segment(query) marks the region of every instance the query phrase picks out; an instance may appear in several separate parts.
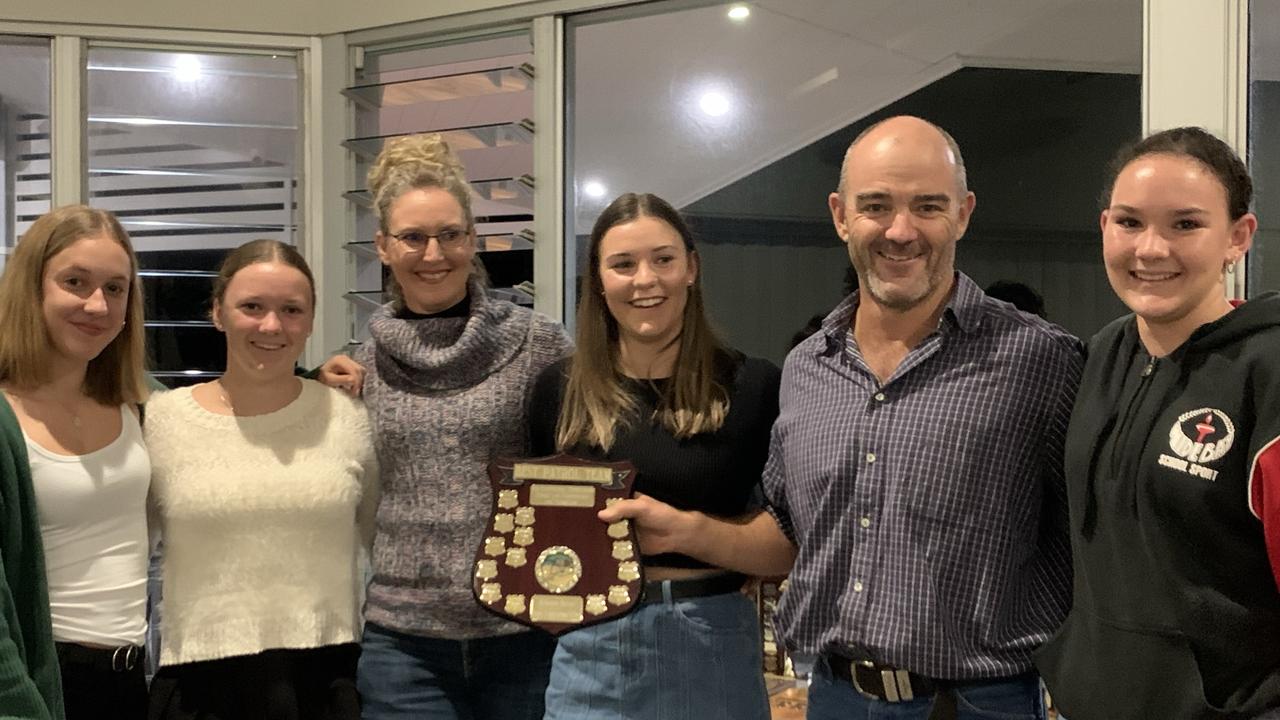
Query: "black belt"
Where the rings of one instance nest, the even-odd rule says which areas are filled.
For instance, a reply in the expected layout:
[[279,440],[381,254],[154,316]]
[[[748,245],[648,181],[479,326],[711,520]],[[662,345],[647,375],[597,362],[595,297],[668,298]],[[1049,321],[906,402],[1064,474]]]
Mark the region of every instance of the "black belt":
[[664,598],[663,584],[669,583],[669,593],[672,600],[711,596],[740,591],[747,577],[737,572],[731,572],[701,577],[645,582],[641,603],[662,602]]
[[867,697],[889,702],[905,702],[917,698],[930,697],[954,684],[948,681],[933,679],[905,670],[883,665],[877,665],[868,661],[851,660],[840,656],[824,653],[823,658],[835,678],[851,683],[858,692]]
[[78,664],[115,672],[129,672],[142,665],[146,650],[142,646],[128,645],[112,648],[95,648],[74,643],[56,642],[56,649],[60,662]]

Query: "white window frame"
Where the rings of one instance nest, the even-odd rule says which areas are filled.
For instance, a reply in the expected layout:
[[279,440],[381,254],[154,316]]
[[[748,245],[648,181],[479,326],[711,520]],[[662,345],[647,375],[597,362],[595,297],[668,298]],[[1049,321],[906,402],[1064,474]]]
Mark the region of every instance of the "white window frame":
[[[1142,104],[1142,129],[1144,135],[1164,129],[1189,125],[1200,126],[1221,137],[1245,158],[1247,151],[1249,33],[1248,28],[1249,0],[1144,0],[1144,22]],[[1246,263],[1239,263],[1227,275],[1227,296],[1240,299],[1245,297]]]
[[[52,167],[52,206],[87,203],[86,58],[89,47],[117,47],[147,50],[295,55],[302,80],[300,117],[303,125],[299,177],[305,202],[298,248],[315,270],[317,296],[325,299],[332,289],[339,297],[345,284],[345,264],[333,269],[333,256],[344,262],[340,249],[330,251],[325,230],[336,230],[326,212],[324,197],[323,182],[331,173],[325,170],[324,133],[328,127],[319,123],[330,116],[323,100],[330,94],[320,84],[333,69],[325,63],[326,40],[310,36],[157,29],[153,28],[0,21],[0,34],[51,37],[52,72],[51,125]],[[322,301],[317,309],[319,320],[302,358],[304,365],[313,366],[323,360],[326,348],[338,349],[346,339],[328,329],[332,314]],[[327,41],[337,53],[342,67],[340,35]]]

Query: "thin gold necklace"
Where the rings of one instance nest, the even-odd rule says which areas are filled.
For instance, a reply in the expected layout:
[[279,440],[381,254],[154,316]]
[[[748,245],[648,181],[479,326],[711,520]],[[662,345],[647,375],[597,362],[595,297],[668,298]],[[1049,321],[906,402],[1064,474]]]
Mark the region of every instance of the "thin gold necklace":
[[234,417],[236,413],[234,406],[230,400],[221,379],[215,381],[217,385],[219,398],[231,413]]
[[[48,394],[44,400],[54,405],[70,417],[72,425],[76,430],[82,429],[83,425],[79,412],[74,409],[74,404],[68,405]],[[40,400],[38,396],[33,398],[30,394],[25,396],[17,393],[11,393],[28,401],[33,399],[39,402]]]
[[[66,406],[62,406],[62,407],[71,417],[73,427],[77,429],[82,429],[82,421],[78,412]],[[61,406],[61,402],[57,403]]]

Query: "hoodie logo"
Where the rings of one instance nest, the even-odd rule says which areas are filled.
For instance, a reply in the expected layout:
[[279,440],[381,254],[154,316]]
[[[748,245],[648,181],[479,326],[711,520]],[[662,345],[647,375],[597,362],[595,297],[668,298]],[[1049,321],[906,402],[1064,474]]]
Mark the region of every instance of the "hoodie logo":
[[1234,423],[1223,411],[1210,408],[1202,408],[1182,414],[1169,430],[1169,445],[1175,456],[1161,454],[1158,464],[1209,480],[1215,480],[1218,472],[1205,466],[1222,458],[1232,447],[1235,437]]

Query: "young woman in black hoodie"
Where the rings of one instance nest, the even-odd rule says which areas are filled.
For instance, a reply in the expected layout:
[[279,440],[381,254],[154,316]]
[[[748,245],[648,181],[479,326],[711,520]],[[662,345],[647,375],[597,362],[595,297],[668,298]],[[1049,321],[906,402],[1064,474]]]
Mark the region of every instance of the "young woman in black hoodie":
[[1104,261],[1113,290],[1134,313],[1113,322],[1093,338],[1068,434],[1066,456],[1075,575],[1073,608],[1062,629],[1042,650],[1037,662],[1059,707],[1072,720],[1167,717],[1183,719],[1256,718],[1280,707],[1280,384],[1280,295],[1268,293],[1241,304],[1228,301],[1224,279],[1249,248],[1258,222],[1249,209],[1253,186],[1243,163],[1226,144],[1199,128],[1178,128],[1153,135],[1118,154],[1101,216]]

